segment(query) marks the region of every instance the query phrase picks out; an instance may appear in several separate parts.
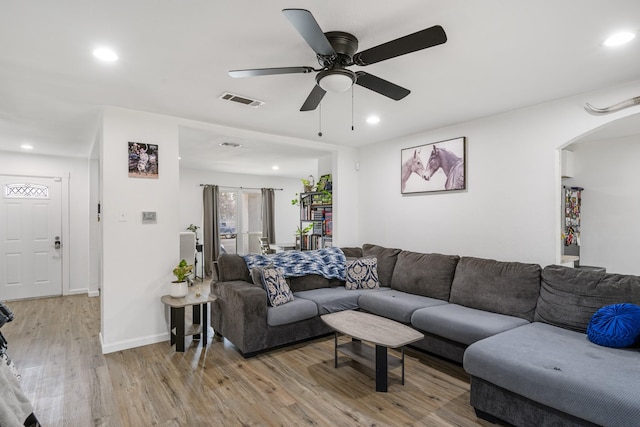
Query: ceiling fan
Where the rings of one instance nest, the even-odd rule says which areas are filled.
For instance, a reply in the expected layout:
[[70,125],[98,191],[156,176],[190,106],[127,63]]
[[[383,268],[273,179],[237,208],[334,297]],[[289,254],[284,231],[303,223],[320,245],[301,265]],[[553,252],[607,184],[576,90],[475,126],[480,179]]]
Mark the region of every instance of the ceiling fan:
[[352,71],[346,68],[352,65],[365,66],[441,44],[448,40],[443,28],[437,25],[365,50],[357,53],[358,39],[352,34],[340,31],[323,32],[311,13],[304,9],[284,9],[282,12],[316,54],[318,62],[321,68],[317,69],[309,66],[287,67],[235,70],[229,71],[229,76],[237,78],[269,75],[317,72],[316,84],[299,111],[310,111],[316,109],[327,91],[338,92],[347,91],[353,83],[395,100],[403,99],[411,92],[407,89],[363,71]]

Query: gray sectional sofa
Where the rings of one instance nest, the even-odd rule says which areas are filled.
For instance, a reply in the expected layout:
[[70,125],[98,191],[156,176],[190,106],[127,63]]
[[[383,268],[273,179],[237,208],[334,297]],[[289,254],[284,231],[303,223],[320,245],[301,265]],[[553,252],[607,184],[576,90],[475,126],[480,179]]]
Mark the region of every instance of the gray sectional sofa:
[[539,265],[450,255],[420,253],[366,244],[361,248],[342,248],[347,257],[376,257],[380,288],[372,290],[346,290],[342,281],[312,275],[287,279],[295,300],[278,307],[268,307],[265,290],[254,284],[243,258],[236,255],[222,255],[218,261],[218,279],[211,283],[211,292],[217,297],[212,310],[211,324],[215,331],[232,342],[245,357],[276,347],[332,333],[320,319],[321,314],[348,309],[360,309],[408,324],[424,333],[425,337],[414,346],[463,365],[471,379],[471,403],[480,418],[522,426],[566,425],[587,426],[593,425],[622,426],[640,425],[640,352],[638,347],[619,349],[598,346],[587,339],[585,332],[591,317],[600,307],[615,303],[631,303],[640,305],[640,278],[552,266],[542,269]]

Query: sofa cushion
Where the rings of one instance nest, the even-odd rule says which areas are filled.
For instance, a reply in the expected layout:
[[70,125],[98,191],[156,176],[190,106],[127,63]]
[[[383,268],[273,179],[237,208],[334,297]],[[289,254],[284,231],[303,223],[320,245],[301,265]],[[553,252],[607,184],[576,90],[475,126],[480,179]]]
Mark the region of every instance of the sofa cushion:
[[496,334],[529,323],[528,321],[519,317],[509,316],[471,308],[455,304],[446,304],[417,310],[412,314],[411,323],[415,328],[467,345]]
[[321,288],[325,288],[330,286],[330,280],[320,275],[314,274],[304,275],[306,276],[293,277],[287,278],[290,288],[293,292],[302,291]]
[[439,299],[430,298],[393,290],[389,290],[384,292],[373,292],[363,293],[358,300],[358,304],[360,308],[374,314],[389,318],[407,324],[411,322],[411,317],[414,311],[422,308],[445,304],[447,303]]
[[631,346],[637,341],[640,336],[640,306],[632,304],[613,304],[599,309],[592,317],[587,328],[587,335],[590,341],[600,345],[617,348],[621,348]]
[[540,275],[541,269],[539,265],[514,262],[503,262],[487,259],[464,257],[458,262],[451,290],[449,302],[491,312],[520,317],[529,321],[533,321],[540,288]]
[[378,275],[381,286],[390,288],[392,275],[395,267],[398,254],[402,251],[399,249],[385,248],[381,246],[370,244],[364,244],[362,253],[363,257],[376,257],[378,264]]
[[618,426],[638,425],[640,418],[640,400],[638,396],[638,379],[640,375],[640,354],[637,349],[615,349],[599,346],[587,340],[585,334],[542,323],[535,322],[490,337],[470,345],[464,353],[463,367],[469,374],[537,402],[599,425]]
[[285,304],[293,300],[293,295],[289,287],[284,278],[284,272],[282,268],[270,268],[266,267],[262,269],[262,285],[267,294],[268,302],[270,306],[277,306]]
[[252,283],[252,279],[250,273],[244,260],[240,255],[234,254],[221,254],[217,262],[218,281],[225,282],[237,280],[241,280]]
[[346,280],[345,287],[347,290],[362,289],[374,289],[379,288],[380,285],[377,271],[377,258],[359,258],[357,259],[349,259],[346,263]]
[[396,263],[391,280],[391,288],[399,291],[440,299],[448,301],[451,287],[459,257],[450,255],[417,253],[408,251],[403,251],[398,254]]
[[585,332],[591,318],[598,309],[604,306],[619,303],[629,303],[640,305],[640,277],[636,276],[615,274],[577,269],[553,265],[545,267],[542,272],[542,283],[535,315],[535,320],[581,332]]
[[358,247],[345,247],[341,248],[346,258],[360,258],[363,256],[363,252],[362,248]]
[[311,318],[318,314],[317,306],[313,301],[297,298],[287,303],[276,307],[268,307],[267,312],[267,324],[270,326],[278,326],[292,323]]
[[365,293],[376,293],[385,290],[389,288],[369,289],[347,290],[344,287],[335,287],[331,288],[325,288],[298,292],[293,293],[296,298],[301,298],[316,302],[318,309],[320,315],[339,311],[358,308],[358,298]]

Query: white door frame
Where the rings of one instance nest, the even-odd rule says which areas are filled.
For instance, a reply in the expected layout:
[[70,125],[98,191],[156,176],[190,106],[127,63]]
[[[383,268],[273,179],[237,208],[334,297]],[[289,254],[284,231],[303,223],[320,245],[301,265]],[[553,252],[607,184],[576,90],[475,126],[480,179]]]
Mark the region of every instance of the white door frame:
[[69,213],[70,209],[69,202],[70,198],[69,191],[69,174],[49,175],[42,175],[30,173],[1,173],[0,175],[9,177],[42,178],[60,179],[61,183],[61,230],[62,252],[62,295],[69,295],[70,291],[70,251],[69,238],[70,234],[69,230],[70,226]]

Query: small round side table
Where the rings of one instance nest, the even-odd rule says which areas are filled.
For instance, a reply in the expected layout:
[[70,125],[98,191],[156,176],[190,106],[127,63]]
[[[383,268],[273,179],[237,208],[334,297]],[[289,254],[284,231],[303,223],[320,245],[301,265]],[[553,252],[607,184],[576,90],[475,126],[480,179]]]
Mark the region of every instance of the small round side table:
[[[186,297],[178,298],[172,297],[168,294],[161,297],[161,302],[170,307],[170,345],[176,345],[176,352],[185,352],[185,337],[192,335],[198,340],[202,334],[202,340],[203,348],[207,343],[208,319],[208,303],[215,301],[216,297],[204,292],[198,297],[195,296],[195,291],[190,289]],[[185,307],[192,306],[192,324],[187,330],[185,327]]]

